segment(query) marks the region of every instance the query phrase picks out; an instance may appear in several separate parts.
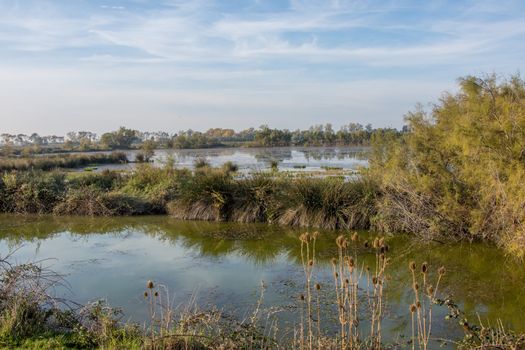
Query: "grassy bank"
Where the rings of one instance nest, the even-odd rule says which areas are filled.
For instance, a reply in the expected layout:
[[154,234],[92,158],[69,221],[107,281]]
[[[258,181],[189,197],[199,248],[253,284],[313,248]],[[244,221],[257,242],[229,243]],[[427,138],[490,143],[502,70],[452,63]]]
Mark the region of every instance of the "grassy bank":
[[[398,334],[386,336],[384,322],[389,316],[385,296],[390,287],[391,273],[390,247],[384,238],[378,237],[370,241],[362,241],[356,233],[339,236],[335,243],[337,249],[331,261],[332,279],[319,281],[316,248],[318,233],[302,233],[297,243],[300,248],[304,282],[301,289],[292,298],[290,307],[283,308],[263,304],[265,286],[261,287],[260,297],[253,300],[253,309],[241,320],[213,306],[202,309],[193,303],[174,308],[168,289],[155,281],[144,281],[143,302],[137,301],[137,307],[147,310],[146,321],[141,325],[124,321],[124,313],[100,300],[83,306],[53,296],[54,288],[66,282],[62,277],[38,264],[32,263],[12,265],[8,256],[0,260],[0,346],[11,349],[255,349],[374,349],[433,348],[445,343],[452,344],[459,349],[521,349],[525,344],[525,335],[517,334],[499,324],[495,327],[471,322],[452,300],[447,297],[443,282],[449,275],[443,267],[412,261],[406,267],[405,291],[410,295],[405,306],[408,327],[397,328]],[[465,336],[454,339],[436,339],[433,331],[446,321],[463,329]],[[360,259],[360,253],[371,254],[375,261],[367,267]],[[431,315],[438,307],[448,310],[445,319]],[[279,323],[278,313],[294,319],[293,323]]]
[[22,157],[0,157],[0,172],[15,170],[21,171],[34,170],[39,170],[48,171],[56,169],[75,168],[85,167],[90,165],[105,164],[112,164],[127,163],[128,161],[126,155],[121,152],[115,152],[111,153],[77,154],[67,154],[40,156]]
[[245,176],[237,176],[232,165],[217,169],[204,166],[192,171],[184,169],[156,168],[149,165],[141,165],[133,172],[125,173],[109,172],[70,175],[62,172],[7,172],[0,178],[0,211],[14,213],[50,213],[58,215],[121,215],[166,214],[183,219],[244,222],[265,222],[286,225],[335,229],[368,228],[374,212],[374,203],[377,190],[373,182],[363,178],[345,181],[341,178],[292,177],[278,172],[266,173],[256,173]]

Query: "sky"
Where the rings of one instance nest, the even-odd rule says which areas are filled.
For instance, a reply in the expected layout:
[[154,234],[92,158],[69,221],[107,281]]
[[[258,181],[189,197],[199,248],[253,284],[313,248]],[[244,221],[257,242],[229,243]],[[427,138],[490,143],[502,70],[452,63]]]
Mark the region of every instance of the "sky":
[[446,91],[456,92],[458,77],[494,73],[504,77],[522,71],[525,60],[525,1],[397,0],[385,1],[347,0],[158,0],[0,0],[0,132],[17,133],[64,134],[69,131],[87,130],[100,133],[124,126],[147,131],[205,130],[212,127],[242,129],[266,124],[271,127],[297,129],[331,122],[335,127],[352,122],[370,123],[377,127],[402,127],[404,115],[418,103],[430,106]]

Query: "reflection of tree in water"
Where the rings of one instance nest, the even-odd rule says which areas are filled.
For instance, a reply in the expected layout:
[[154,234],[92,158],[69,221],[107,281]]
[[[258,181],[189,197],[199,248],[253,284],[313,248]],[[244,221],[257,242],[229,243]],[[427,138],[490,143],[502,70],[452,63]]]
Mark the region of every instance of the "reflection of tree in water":
[[282,162],[286,160],[294,160],[293,152],[299,152],[308,161],[311,159],[318,161],[338,159],[339,160],[351,159],[366,160],[368,159],[368,149],[364,148],[289,148],[285,149],[268,149],[260,150],[254,154],[254,156],[258,162],[268,163],[274,161]]
[[196,150],[192,149],[172,150],[164,150],[164,152],[158,154],[158,157],[161,162],[167,160],[169,156],[181,163],[193,163],[194,160],[202,158],[231,157],[234,161],[235,157],[235,154],[240,151],[236,149],[225,148],[225,149],[218,148],[216,149],[200,149]]
[[325,148],[321,149],[300,149],[296,151],[303,153],[304,158],[308,160],[313,159],[318,161],[325,160],[331,160],[336,159],[340,160],[351,159],[365,160],[368,159],[368,152],[366,149],[346,148]]
[[[234,254],[243,257],[247,262],[262,266],[274,263],[282,259],[301,271],[301,255],[298,235],[304,231],[261,224],[241,224],[208,222],[178,221],[165,216],[104,218],[0,215],[0,238],[7,247],[15,247],[28,242],[39,243],[64,233],[72,233],[75,239],[96,240],[98,235],[110,235],[124,239],[130,234],[144,233],[169,245],[180,246],[197,252],[204,258],[216,259]],[[433,243],[429,244],[414,243],[400,236],[389,238],[391,263],[388,269],[390,277],[388,295],[390,304],[406,306],[410,276],[407,266],[410,259],[420,263],[428,261],[432,274],[441,264],[448,268],[441,289],[444,295],[451,295],[471,316],[478,312],[494,321],[499,318],[510,323],[518,330],[525,330],[525,322],[519,310],[525,309],[525,272],[519,263],[507,260],[500,250],[485,244],[459,245]],[[322,231],[316,249],[320,270],[329,272],[331,258],[337,255],[335,243],[336,232]],[[357,248],[358,259],[363,265],[373,267],[375,263],[373,251],[364,248],[364,240],[373,236],[366,233],[360,233],[361,241]]]
[[368,148],[364,147],[338,147],[316,148],[276,148],[239,148],[184,150],[165,150],[157,151],[156,160],[161,163],[165,162],[170,157],[179,163],[191,164],[195,159],[204,158],[212,160],[219,158],[228,158],[235,163],[237,156],[241,157],[248,155],[254,158],[257,163],[269,164],[273,161],[281,162],[285,161],[294,160],[294,152],[297,152],[308,161],[311,159],[318,161],[335,159],[340,160],[353,159],[364,160],[368,160]]
[[261,149],[253,155],[258,163],[265,163],[269,164],[273,161],[276,161],[280,163],[284,161],[293,159],[292,150],[290,149]]
[[190,150],[181,150],[176,152],[182,156],[183,155],[187,157],[199,158],[204,156],[209,157],[232,156],[239,150],[228,148],[224,149],[212,149]]

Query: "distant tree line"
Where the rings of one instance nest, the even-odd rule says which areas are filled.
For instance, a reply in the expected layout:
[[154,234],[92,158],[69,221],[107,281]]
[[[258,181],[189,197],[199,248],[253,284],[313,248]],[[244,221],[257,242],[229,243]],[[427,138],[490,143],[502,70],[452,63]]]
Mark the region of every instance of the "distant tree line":
[[89,131],[68,132],[65,137],[57,136],[40,136],[35,133],[29,136],[22,134],[15,135],[5,134],[0,134],[0,144],[3,155],[27,155],[57,151],[83,151],[106,150],[139,149],[147,149],[148,154],[152,148],[166,148],[185,149],[244,146],[249,147],[304,146],[356,146],[369,145],[374,134],[381,133],[388,131],[400,134],[396,129],[375,129],[369,124],[350,123],[341,127],[336,132],[330,124],[312,126],[305,130],[272,129],[266,125],[261,125],[258,129],[250,128],[239,131],[222,128],[212,128],[204,132],[196,131],[190,129],[172,134],[165,132],[147,132],[121,127],[117,130],[105,133],[100,136]]
[[306,130],[296,130],[292,131],[288,130],[272,129],[265,125],[261,126],[255,133],[255,144],[262,146],[334,146],[339,145],[343,146],[358,145],[368,145],[374,132],[379,129],[374,130],[370,124],[364,126],[358,123],[351,123],[343,126],[336,132],[329,123],[325,125],[319,125],[313,126]]

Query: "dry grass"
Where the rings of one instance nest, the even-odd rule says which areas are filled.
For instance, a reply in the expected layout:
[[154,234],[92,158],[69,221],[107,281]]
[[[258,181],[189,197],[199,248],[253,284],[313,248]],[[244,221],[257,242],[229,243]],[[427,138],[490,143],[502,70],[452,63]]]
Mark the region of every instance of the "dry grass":
[[59,168],[76,168],[83,167],[94,164],[112,164],[127,163],[128,161],[126,155],[121,152],[113,152],[114,153],[74,154],[67,154],[43,156],[39,156],[15,158],[0,158],[0,172],[5,171],[18,170],[16,171],[37,170],[42,170],[47,171]]

